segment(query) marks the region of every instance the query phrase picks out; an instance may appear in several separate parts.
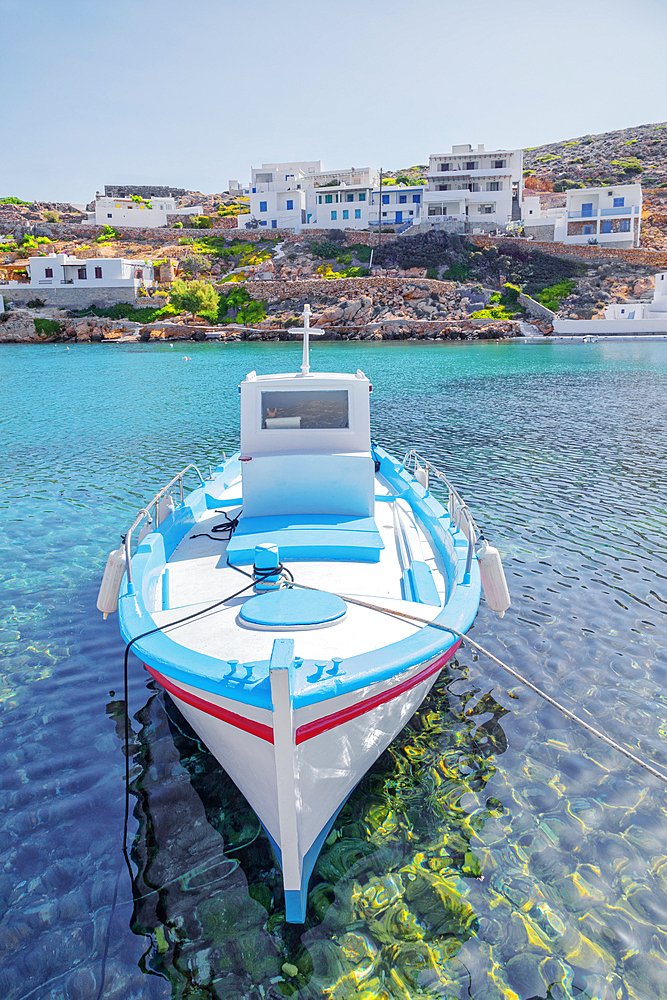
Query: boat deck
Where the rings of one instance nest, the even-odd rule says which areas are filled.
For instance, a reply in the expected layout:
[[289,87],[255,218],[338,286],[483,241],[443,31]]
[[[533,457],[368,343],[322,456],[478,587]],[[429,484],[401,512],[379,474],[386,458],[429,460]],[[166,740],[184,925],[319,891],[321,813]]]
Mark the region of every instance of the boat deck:
[[[283,560],[297,582],[318,589],[375,603],[430,619],[439,613],[445,601],[446,589],[444,571],[427,537],[413,518],[405,523],[405,513],[397,521],[394,501],[378,500],[375,506],[375,521],[384,546],[377,562],[325,560]],[[330,625],[292,629],[252,627],[238,619],[240,607],[256,595],[252,588],[230,603],[169,633],[173,641],[222,660],[238,659],[244,663],[269,659],[274,639],[289,636],[295,640],[295,656],[309,659],[344,658],[383,647],[413,634],[421,627],[359,606],[349,605],[345,617]],[[240,507],[224,507],[206,514],[179,544],[167,564],[167,578],[156,589],[156,606],[150,611],[156,624],[162,626],[225,599],[251,582],[240,568],[228,565],[224,533],[206,538],[213,527],[224,521],[224,513],[232,517],[239,513]],[[439,606],[403,600],[401,586],[405,564],[405,539],[399,536],[406,531],[412,535],[411,544],[421,549],[420,556],[430,569],[440,600]],[[393,496],[379,476],[376,480],[376,496]],[[240,482],[229,486],[226,495],[240,497]]]

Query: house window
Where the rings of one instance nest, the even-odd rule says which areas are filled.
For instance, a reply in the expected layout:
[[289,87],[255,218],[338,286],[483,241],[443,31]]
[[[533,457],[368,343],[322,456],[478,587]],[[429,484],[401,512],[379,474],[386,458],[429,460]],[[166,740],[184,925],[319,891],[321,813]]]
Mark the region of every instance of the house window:
[[469,183],[468,186],[469,191],[474,192],[479,192],[480,188],[479,184],[477,183]]
[[266,212],[267,210],[267,202],[265,201],[260,201],[260,212]]
[[111,219],[112,217],[112,213],[107,213],[107,218]]
[[407,195],[399,195],[399,204],[403,204],[407,203]]
[[466,170],[475,170],[476,168],[476,163],[473,161],[467,161],[466,164]]
[[445,191],[450,189],[450,185],[442,184],[438,184],[437,186],[437,190],[440,191]]
[[382,195],[382,204],[389,204],[389,199],[390,201],[389,195]]
[[592,224],[588,224],[583,226],[583,234],[586,235],[590,235],[594,233],[594,227]]
[[361,210],[359,209],[355,209],[355,219],[360,219],[361,217]]
[[354,200],[354,194],[352,193],[348,193],[346,197],[347,202],[353,202]]
[[615,208],[620,207],[624,207],[624,197],[619,197],[621,198],[614,198],[613,201],[613,207]]
[[382,216],[385,217],[387,216],[387,212],[382,212]]
[[45,277],[48,278],[52,278],[53,276],[53,269],[51,268],[46,268],[45,271]]
[[620,232],[630,232],[630,219],[620,219]]
[[344,220],[347,219],[349,219],[349,211],[347,210],[343,210],[342,216]]
[[592,216],[593,212],[592,211],[593,207],[592,203],[583,203],[582,206],[581,213],[582,217],[587,217]]
[[448,171],[450,168],[450,164],[448,163],[440,163],[439,167],[440,171]]
[[321,204],[322,204],[322,197],[320,194],[318,197],[318,203]]
[[359,192],[359,201],[365,201],[366,199],[366,194],[365,192],[361,192],[360,194]]
[[293,201],[294,200],[290,199],[286,201],[287,210],[293,210]]
[[338,217],[338,213],[335,208],[331,214],[331,221],[334,222]]
[[96,265],[95,270],[95,278],[97,279],[101,279],[102,277],[102,268]]
[[489,191],[497,191],[501,189],[500,183],[498,182],[491,182],[487,183],[486,188]]
[[493,215],[493,205],[479,205],[479,215]]
[[333,201],[333,196],[329,194],[330,195],[325,195],[325,203],[330,205]]
[[271,225],[272,228],[277,228],[277,220],[272,220]]
[[505,167],[505,161],[501,159],[502,160],[494,160],[494,169],[501,169]]
[[602,225],[601,231],[603,234],[612,233],[612,227],[611,220],[603,220]]
[[81,280],[86,280],[87,278],[87,272],[86,267],[82,267],[78,268],[78,279]]
[[421,198],[421,194],[413,194],[412,199],[413,203],[420,203]]

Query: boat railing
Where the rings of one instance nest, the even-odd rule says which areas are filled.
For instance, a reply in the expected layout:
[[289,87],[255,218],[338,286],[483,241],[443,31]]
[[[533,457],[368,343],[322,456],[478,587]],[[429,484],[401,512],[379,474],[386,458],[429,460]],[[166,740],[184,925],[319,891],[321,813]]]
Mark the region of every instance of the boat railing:
[[444,472],[414,449],[410,449],[405,454],[402,464],[403,468],[412,473],[417,481],[428,491],[431,477],[435,478],[447,488],[448,494],[448,511],[453,527],[457,529],[461,529],[468,540],[468,547],[464,582],[469,582],[474,548],[477,542],[482,536],[482,531],[477,525],[467,505],[456,488],[452,484]]
[[145,507],[141,508],[127,532],[124,540],[128,585],[132,585],[131,548],[132,533],[141,523],[147,519],[150,525],[154,521],[154,529],[158,528],[160,521],[160,515],[159,508],[161,499],[178,483],[181,503],[184,499],[183,478],[188,471],[194,469],[200,481],[201,486],[205,486],[205,481],[196,464],[190,463],[171,479],[151,500]]

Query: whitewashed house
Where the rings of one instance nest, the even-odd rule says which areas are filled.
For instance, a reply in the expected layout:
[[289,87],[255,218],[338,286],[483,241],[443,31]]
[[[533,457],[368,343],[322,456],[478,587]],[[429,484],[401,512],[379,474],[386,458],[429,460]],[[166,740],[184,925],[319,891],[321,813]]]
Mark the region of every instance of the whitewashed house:
[[321,161],[301,161],[297,162],[264,164],[260,168],[251,168],[250,213],[262,227],[277,229],[284,228],[366,228],[368,224],[368,206],[370,202],[370,192],[377,181],[377,171],[367,168],[347,168],[336,171],[323,171]]
[[468,232],[483,232],[504,227],[510,222],[520,218],[520,208],[523,183],[523,150],[503,150],[487,151],[482,144],[475,148],[467,145],[453,145],[451,153],[431,155],[429,159],[428,186],[424,196],[425,206],[425,218],[436,228],[457,219]]
[[188,206],[177,209],[175,199],[171,197],[156,197],[149,199],[143,199],[139,197],[117,197],[97,196],[94,212],[88,214],[87,222],[93,222],[97,225],[126,226],[137,228],[156,228],[168,226],[168,215],[180,215],[185,216],[202,215],[202,206]]
[[406,227],[422,222],[426,193],[428,189],[426,181],[423,185],[387,185],[383,184],[381,189],[377,187],[373,190],[371,210],[369,216],[369,225],[373,227],[379,226],[379,222],[389,227]]
[[604,319],[590,320],[565,320],[555,319],[553,323],[555,334],[611,335],[667,334],[667,271],[655,274],[653,299],[649,302],[631,301],[609,304],[604,311]]
[[593,242],[603,245],[621,248],[631,248],[640,246],[642,201],[642,190],[640,182],[606,187],[570,189],[566,195],[566,204],[564,208],[541,209],[539,196],[525,198],[523,202],[523,222],[525,235],[546,242],[552,241],[572,245],[583,245]]
[[58,254],[53,253],[46,256],[36,256],[28,258],[24,264],[29,281],[8,279],[2,282],[8,288],[29,286],[35,289],[58,288],[69,286],[92,288],[125,288],[137,291],[141,288],[154,288],[157,284],[154,268],[151,261],[133,260],[121,258],[100,258],[82,259],[62,253]]

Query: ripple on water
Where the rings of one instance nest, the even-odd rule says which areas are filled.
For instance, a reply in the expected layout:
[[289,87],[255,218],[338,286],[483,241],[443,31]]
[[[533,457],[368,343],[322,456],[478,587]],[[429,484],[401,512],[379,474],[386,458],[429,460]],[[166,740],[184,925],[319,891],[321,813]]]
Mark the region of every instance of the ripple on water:
[[[168,700],[155,692],[135,660],[132,667],[132,883],[120,852],[124,804],[122,645],[113,621],[104,624],[93,608],[105,557],[134,512],[175,470],[195,458],[203,467],[235,449],[238,430],[236,386],[248,370],[293,369],[299,345],[193,345],[187,367],[162,347],[22,346],[0,352],[3,393],[0,548],[0,789],[0,994],[8,1000],[97,996],[104,980],[104,997],[211,997],[280,996],[347,998],[565,996],[667,998],[667,866],[664,789],[466,649],[443,675],[419,713],[360,784],[337,820],[314,870],[305,929],[284,925],[281,877],[256,817]],[[340,345],[313,347],[323,369],[364,369],[373,380],[373,434],[397,454],[414,445],[448,470],[505,559],[514,606],[502,621],[481,607],[472,635],[578,712],[588,712],[605,732],[665,768],[667,516],[667,345]]]

